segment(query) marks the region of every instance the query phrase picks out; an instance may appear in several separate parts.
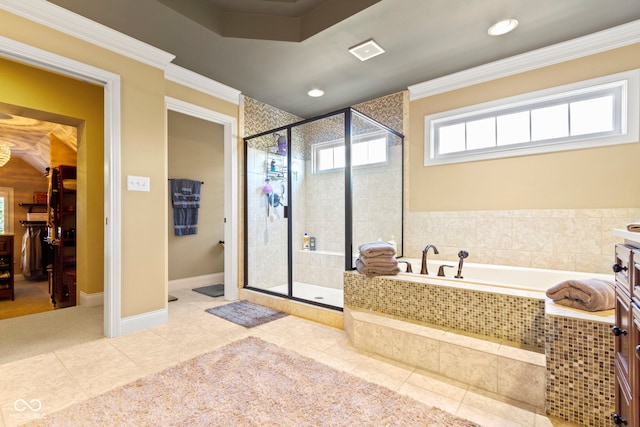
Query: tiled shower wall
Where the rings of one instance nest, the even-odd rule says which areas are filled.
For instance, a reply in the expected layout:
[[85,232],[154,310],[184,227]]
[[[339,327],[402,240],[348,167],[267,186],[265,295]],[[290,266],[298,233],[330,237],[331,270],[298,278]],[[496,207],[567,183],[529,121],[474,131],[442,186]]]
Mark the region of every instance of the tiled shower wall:
[[[295,215],[293,234],[294,262],[293,281],[321,285],[341,289],[344,266],[345,199],[344,174],[339,172],[312,174],[311,144],[343,138],[344,124],[341,116],[334,116],[293,128],[292,152],[300,170],[292,179],[292,198]],[[286,223],[282,213],[276,210],[275,221],[268,220],[266,198],[261,190],[265,183],[266,149],[273,144],[273,136],[252,140],[248,156],[247,184],[249,201],[248,227],[250,262],[250,286],[266,287],[286,283]],[[386,240],[392,236],[401,243],[402,171],[402,146],[399,139],[393,138],[390,142],[390,157],[387,165],[361,168],[354,171],[352,185],[354,197],[354,240],[357,244],[382,238]],[[244,98],[245,135],[248,136],[303,120],[250,98]],[[357,105],[357,110],[401,133],[407,93],[401,92]],[[316,253],[302,253],[302,236],[305,232],[316,238]],[[361,131],[369,126],[369,122],[358,117],[353,122],[355,128]]]
[[614,209],[554,209],[534,210],[405,212],[404,254],[408,257],[419,257],[426,244],[433,244],[439,249],[440,255],[429,254],[430,258],[445,260],[457,260],[457,253],[461,248],[470,252],[467,262],[600,273],[610,273],[614,257],[614,244],[623,240],[613,235],[613,229],[625,228],[628,223],[640,220],[640,208],[618,208]]

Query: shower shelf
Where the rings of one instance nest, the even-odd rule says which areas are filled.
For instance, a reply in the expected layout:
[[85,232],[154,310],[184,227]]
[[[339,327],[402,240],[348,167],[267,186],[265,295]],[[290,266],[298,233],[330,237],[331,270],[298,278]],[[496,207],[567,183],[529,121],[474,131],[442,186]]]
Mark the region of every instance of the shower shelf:
[[286,165],[286,155],[278,154],[277,149],[274,147],[267,149],[267,155],[265,161],[266,178],[272,180],[285,180],[287,176],[288,169]]

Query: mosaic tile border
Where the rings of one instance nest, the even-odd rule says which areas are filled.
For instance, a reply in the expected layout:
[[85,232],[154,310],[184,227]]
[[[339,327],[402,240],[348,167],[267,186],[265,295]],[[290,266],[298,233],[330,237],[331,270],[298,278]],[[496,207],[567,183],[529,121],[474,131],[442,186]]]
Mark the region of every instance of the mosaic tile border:
[[370,278],[353,272],[344,272],[344,305],[355,307],[452,329],[484,336],[492,339],[502,340],[535,349],[542,353],[545,344],[544,331],[544,299],[529,298],[518,296],[436,285],[425,283],[379,277]]
[[612,324],[565,317],[547,315],[545,321],[547,377],[547,389],[546,406],[547,414],[584,426],[595,427],[612,426],[611,413],[615,412],[614,339],[610,329]]

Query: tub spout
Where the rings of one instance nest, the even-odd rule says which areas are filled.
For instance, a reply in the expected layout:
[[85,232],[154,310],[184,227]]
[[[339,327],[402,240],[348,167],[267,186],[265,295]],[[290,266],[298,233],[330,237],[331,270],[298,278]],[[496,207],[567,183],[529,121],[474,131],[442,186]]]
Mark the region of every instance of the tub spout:
[[462,274],[463,260],[469,256],[468,252],[464,250],[460,250],[458,254],[459,259],[458,270],[457,275],[453,277],[461,279],[463,278]]
[[420,274],[423,274],[428,275],[427,262],[427,253],[431,247],[433,250],[434,254],[439,254],[439,252],[435,246],[430,244],[428,244],[424,249],[422,255],[422,259],[421,270]]

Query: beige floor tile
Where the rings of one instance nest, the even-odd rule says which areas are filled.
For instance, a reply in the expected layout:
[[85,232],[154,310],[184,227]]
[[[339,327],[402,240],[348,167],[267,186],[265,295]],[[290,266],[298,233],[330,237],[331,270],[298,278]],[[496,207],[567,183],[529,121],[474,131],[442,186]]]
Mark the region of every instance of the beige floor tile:
[[80,345],[56,351],[55,353],[70,374],[78,383],[83,391],[90,396],[94,396],[129,382],[145,374],[134,362],[117,349],[109,341],[102,340]]
[[533,422],[530,424],[522,424],[507,418],[504,418],[486,411],[482,409],[470,406],[463,403],[455,414],[460,417],[464,418],[477,423],[482,426],[499,427],[533,427]]
[[455,414],[460,405],[460,400],[448,397],[433,391],[422,388],[409,383],[403,383],[397,392],[407,395],[430,406],[434,406],[450,413]]
[[533,426],[536,418],[536,409],[532,406],[522,404],[494,395],[490,393],[475,389],[471,389],[466,393],[462,402],[464,406],[475,408],[494,415],[498,417],[513,421],[522,425]]
[[469,387],[465,384],[425,371],[417,370],[411,374],[406,383],[417,387],[440,394],[455,400],[462,401]]
[[180,350],[163,337],[150,330],[145,330],[118,337],[109,342],[142,369],[149,372],[155,372],[176,364],[180,361]]
[[229,303],[222,298],[213,298],[186,289],[169,292],[179,300],[169,303],[169,319],[167,323],[153,328],[112,339],[105,338],[5,364],[0,366],[0,427],[16,425],[25,420],[19,418],[13,405],[17,399],[40,400],[44,411],[54,411],[134,380],[149,373],[160,370],[250,335],[258,337],[333,367],[398,391],[425,403],[473,420],[484,426],[568,427],[570,424],[560,424],[512,402],[505,402],[490,394],[473,389],[451,380],[354,348],[342,329],[330,327],[292,315],[252,328],[245,328],[205,312],[206,308]]
[[[85,394],[60,361],[52,352],[0,366],[0,406],[6,425],[15,425],[23,421],[27,418],[53,412],[67,406],[69,402],[81,401],[87,398],[87,394]],[[26,406],[25,401],[32,409],[37,407],[38,411],[33,411]]]

